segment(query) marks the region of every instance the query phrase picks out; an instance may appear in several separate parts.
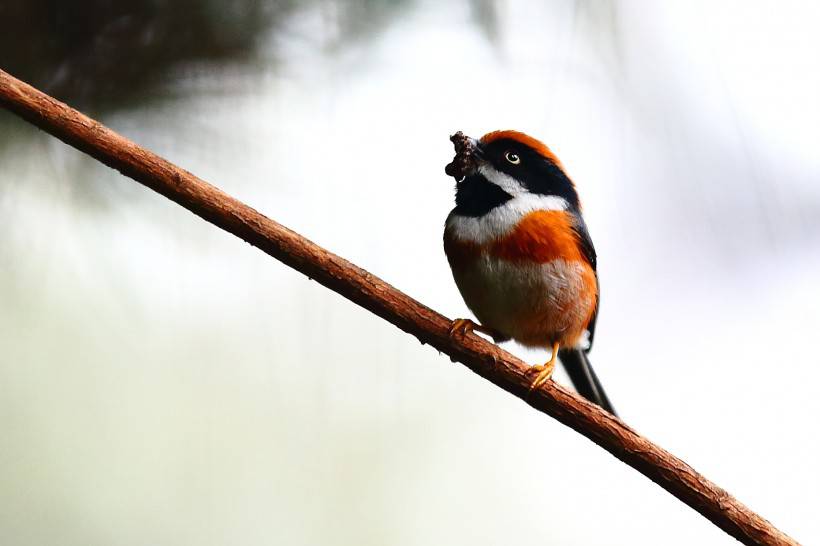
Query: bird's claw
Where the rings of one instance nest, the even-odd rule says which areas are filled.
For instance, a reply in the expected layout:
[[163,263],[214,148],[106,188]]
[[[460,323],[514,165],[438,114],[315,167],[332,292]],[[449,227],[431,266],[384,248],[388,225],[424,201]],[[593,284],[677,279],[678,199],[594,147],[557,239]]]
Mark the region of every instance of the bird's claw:
[[473,331],[479,326],[469,319],[455,319],[452,324],[449,331],[449,336],[452,338],[458,334],[462,337],[468,333]]
[[539,372],[537,376],[531,385],[529,391],[531,392],[539,388],[551,379],[555,366],[554,360],[551,360],[543,365],[532,366],[532,370]]

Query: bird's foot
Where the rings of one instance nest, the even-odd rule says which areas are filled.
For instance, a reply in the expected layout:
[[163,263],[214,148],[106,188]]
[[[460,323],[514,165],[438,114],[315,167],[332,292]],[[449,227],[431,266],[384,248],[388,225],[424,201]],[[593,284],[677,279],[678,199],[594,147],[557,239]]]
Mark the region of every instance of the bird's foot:
[[543,365],[536,365],[531,367],[531,370],[538,371],[539,373],[535,380],[532,383],[530,387],[530,391],[537,389],[551,379],[555,366],[554,360],[551,360]]
[[497,333],[490,329],[480,325],[469,319],[465,319],[457,319],[453,321],[449,331],[449,334],[451,338],[457,335],[464,337],[467,333],[474,332],[481,332],[494,338]]
[[536,365],[531,367],[532,370],[539,372],[537,376],[530,386],[530,392],[540,387],[551,379],[554,369],[559,347],[559,343],[554,343],[552,349],[552,354],[550,360],[543,365]]

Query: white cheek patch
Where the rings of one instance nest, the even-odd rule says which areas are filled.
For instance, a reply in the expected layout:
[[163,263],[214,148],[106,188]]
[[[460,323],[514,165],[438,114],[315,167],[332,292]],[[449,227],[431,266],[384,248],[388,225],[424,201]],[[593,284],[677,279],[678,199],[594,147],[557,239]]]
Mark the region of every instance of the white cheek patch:
[[[524,191],[502,205],[494,208],[481,217],[470,217],[457,215],[452,211],[448,217],[445,226],[446,231],[453,237],[458,240],[482,244],[502,237],[511,231],[523,217],[531,212],[540,210],[549,211],[562,211],[568,208],[568,202],[562,197],[528,193]],[[515,180],[508,177],[514,183],[520,186]]]
[[527,189],[514,178],[496,169],[491,165],[487,163],[482,163],[478,169],[478,173],[484,176],[486,180],[498,186],[507,193],[514,197],[528,192]]

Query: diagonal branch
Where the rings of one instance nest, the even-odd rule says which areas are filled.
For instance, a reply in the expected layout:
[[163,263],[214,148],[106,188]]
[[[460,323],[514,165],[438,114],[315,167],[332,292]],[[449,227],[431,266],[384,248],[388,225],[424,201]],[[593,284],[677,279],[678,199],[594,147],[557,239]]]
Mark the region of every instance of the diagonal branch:
[[375,314],[468,367],[474,372],[588,438],[665,489],[745,545],[798,545],[796,542],[675,456],[641,436],[617,418],[552,381],[527,396],[532,377],[527,364],[474,334],[453,340],[449,334],[451,321],[359,267],[313,243],[186,171],[114,132],[99,123],[0,70],[0,105],[56,137],[172,200],[211,223],[233,234]]

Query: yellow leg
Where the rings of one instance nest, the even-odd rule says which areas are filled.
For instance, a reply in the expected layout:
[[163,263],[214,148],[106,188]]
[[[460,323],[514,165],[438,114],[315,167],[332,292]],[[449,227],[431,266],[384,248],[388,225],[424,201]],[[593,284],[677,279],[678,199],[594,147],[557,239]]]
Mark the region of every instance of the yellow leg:
[[530,390],[531,391],[538,388],[551,378],[555,365],[559,348],[559,342],[554,342],[552,348],[552,354],[550,359],[545,365],[537,365],[532,367],[533,370],[539,371],[538,375],[531,385]]
[[453,322],[449,332],[450,337],[453,337],[457,334],[464,336],[470,332],[476,331],[495,337],[499,334],[488,328],[482,326],[469,319],[455,319]]

